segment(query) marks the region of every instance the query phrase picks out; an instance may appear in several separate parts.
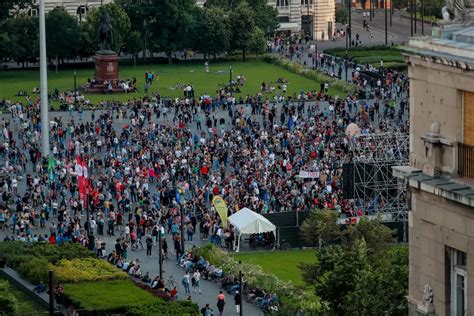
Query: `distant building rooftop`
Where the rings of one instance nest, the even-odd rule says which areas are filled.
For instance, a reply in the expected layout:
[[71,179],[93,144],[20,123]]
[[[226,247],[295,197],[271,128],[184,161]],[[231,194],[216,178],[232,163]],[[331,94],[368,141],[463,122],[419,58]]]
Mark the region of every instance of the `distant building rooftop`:
[[467,70],[474,70],[474,27],[462,28],[455,25],[446,25],[446,26],[433,29],[433,37],[419,37],[410,39],[408,45],[402,49],[406,54],[419,56],[423,59],[430,59],[434,62]]

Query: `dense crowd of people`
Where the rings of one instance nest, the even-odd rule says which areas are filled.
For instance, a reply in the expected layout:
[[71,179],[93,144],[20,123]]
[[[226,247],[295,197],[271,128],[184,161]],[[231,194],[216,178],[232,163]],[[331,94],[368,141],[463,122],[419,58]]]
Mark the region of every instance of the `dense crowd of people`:
[[[156,244],[160,233],[163,237],[163,255],[169,255],[165,232],[170,233],[177,261],[186,266],[186,254],[182,248],[181,230],[185,230],[188,242],[193,242],[193,235],[199,231],[201,239],[224,240],[230,245],[234,237],[233,227],[224,227],[211,204],[213,197],[219,195],[225,200],[232,214],[245,206],[261,214],[316,209],[335,209],[343,216],[362,215],[360,205],[342,196],[342,165],[351,160],[351,137],[345,133],[349,123],[356,123],[364,134],[395,130],[406,132],[408,128],[406,119],[408,88],[406,76],[386,68],[367,76],[368,69],[353,71],[352,78],[359,88],[359,94],[333,99],[328,93],[327,82],[314,90],[292,95],[286,95],[286,80],[280,79],[276,98],[262,92],[252,96],[235,96],[229,90],[219,89],[214,97],[190,94],[173,100],[156,95],[140,98],[136,97],[125,103],[112,102],[98,105],[102,110],[92,110],[84,121],[82,111],[86,101],[76,101],[79,115],[71,109],[61,115],[53,114],[50,122],[40,122],[39,99],[24,102],[3,100],[10,113],[1,117],[0,174],[0,227],[11,230],[14,239],[29,241],[46,241],[55,244],[71,241],[79,242],[96,251],[98,257],[106,257],[104,240],[108,235],[118,238],[108,259],[134,277],[142,278],[143,274],[137,261],[127,262],[127,252],[142,247],[141,241],[145,240],[148,255]],[[49,124],[51,157],[41,156],[41,124]],[[334,68],[333,59],[317,54],[317,67]],[[81,175],[85,179],[85,191],[80,192],[79,184]],[[202,266],[200,270],[205,276],[209,267]],[[199,264],[198,258],[192,258],[193,265]],[[85,232],[95,232],[95,238]],[[263,295],[271,300],[272,294]]]

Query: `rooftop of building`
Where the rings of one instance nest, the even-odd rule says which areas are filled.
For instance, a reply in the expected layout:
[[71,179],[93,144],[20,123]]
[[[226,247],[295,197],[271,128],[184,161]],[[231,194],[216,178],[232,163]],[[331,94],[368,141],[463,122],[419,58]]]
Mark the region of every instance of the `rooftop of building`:
[[423,59],[429,59],[434,62],[467,70],[474,70],[474,26],[468,27],[452,24],[434,28],[432,32],[432,36],[428,36],[411,38],[407,46],[403,48],[404,54],[420,56]]
[[392,167],[393,175],[398,178],[406,179],[409,186],[459,203],[469,206],[474,207],[474,180],[466,178],[451,178],[439,176],[431,176],[427,175],[420,169],[408,166],[397,166]]

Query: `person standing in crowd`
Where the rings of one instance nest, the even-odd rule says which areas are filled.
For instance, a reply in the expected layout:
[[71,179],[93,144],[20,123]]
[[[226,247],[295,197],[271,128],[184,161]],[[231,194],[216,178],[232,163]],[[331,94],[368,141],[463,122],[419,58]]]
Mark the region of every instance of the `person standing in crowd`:
[[237,314],[240,314],[240,312],[242,301],[241,295],[239,291],[236,291],[236,293],[234,297],[235,307],[236,305],[236,310]]
[[219,291],[219,294],[217,296],[217,305],[216,303],[219,312],[219,316],[222,316],[223,314],[225,303],[225,294],[224,296],[223,291]]
[[147,248],[146,255],[148,256],[152,256],[152,252],[153,240],[151,236],[149,235],[148,235],[145,241],[146,243],[146,250]]

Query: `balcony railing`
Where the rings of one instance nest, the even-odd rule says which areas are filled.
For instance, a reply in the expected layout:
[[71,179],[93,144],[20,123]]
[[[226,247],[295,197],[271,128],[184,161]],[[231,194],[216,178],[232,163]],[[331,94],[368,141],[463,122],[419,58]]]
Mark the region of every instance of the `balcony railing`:
[[460,177],[474,178],[474,146],[469,145],[461,143],[458,143],[458,173]]

